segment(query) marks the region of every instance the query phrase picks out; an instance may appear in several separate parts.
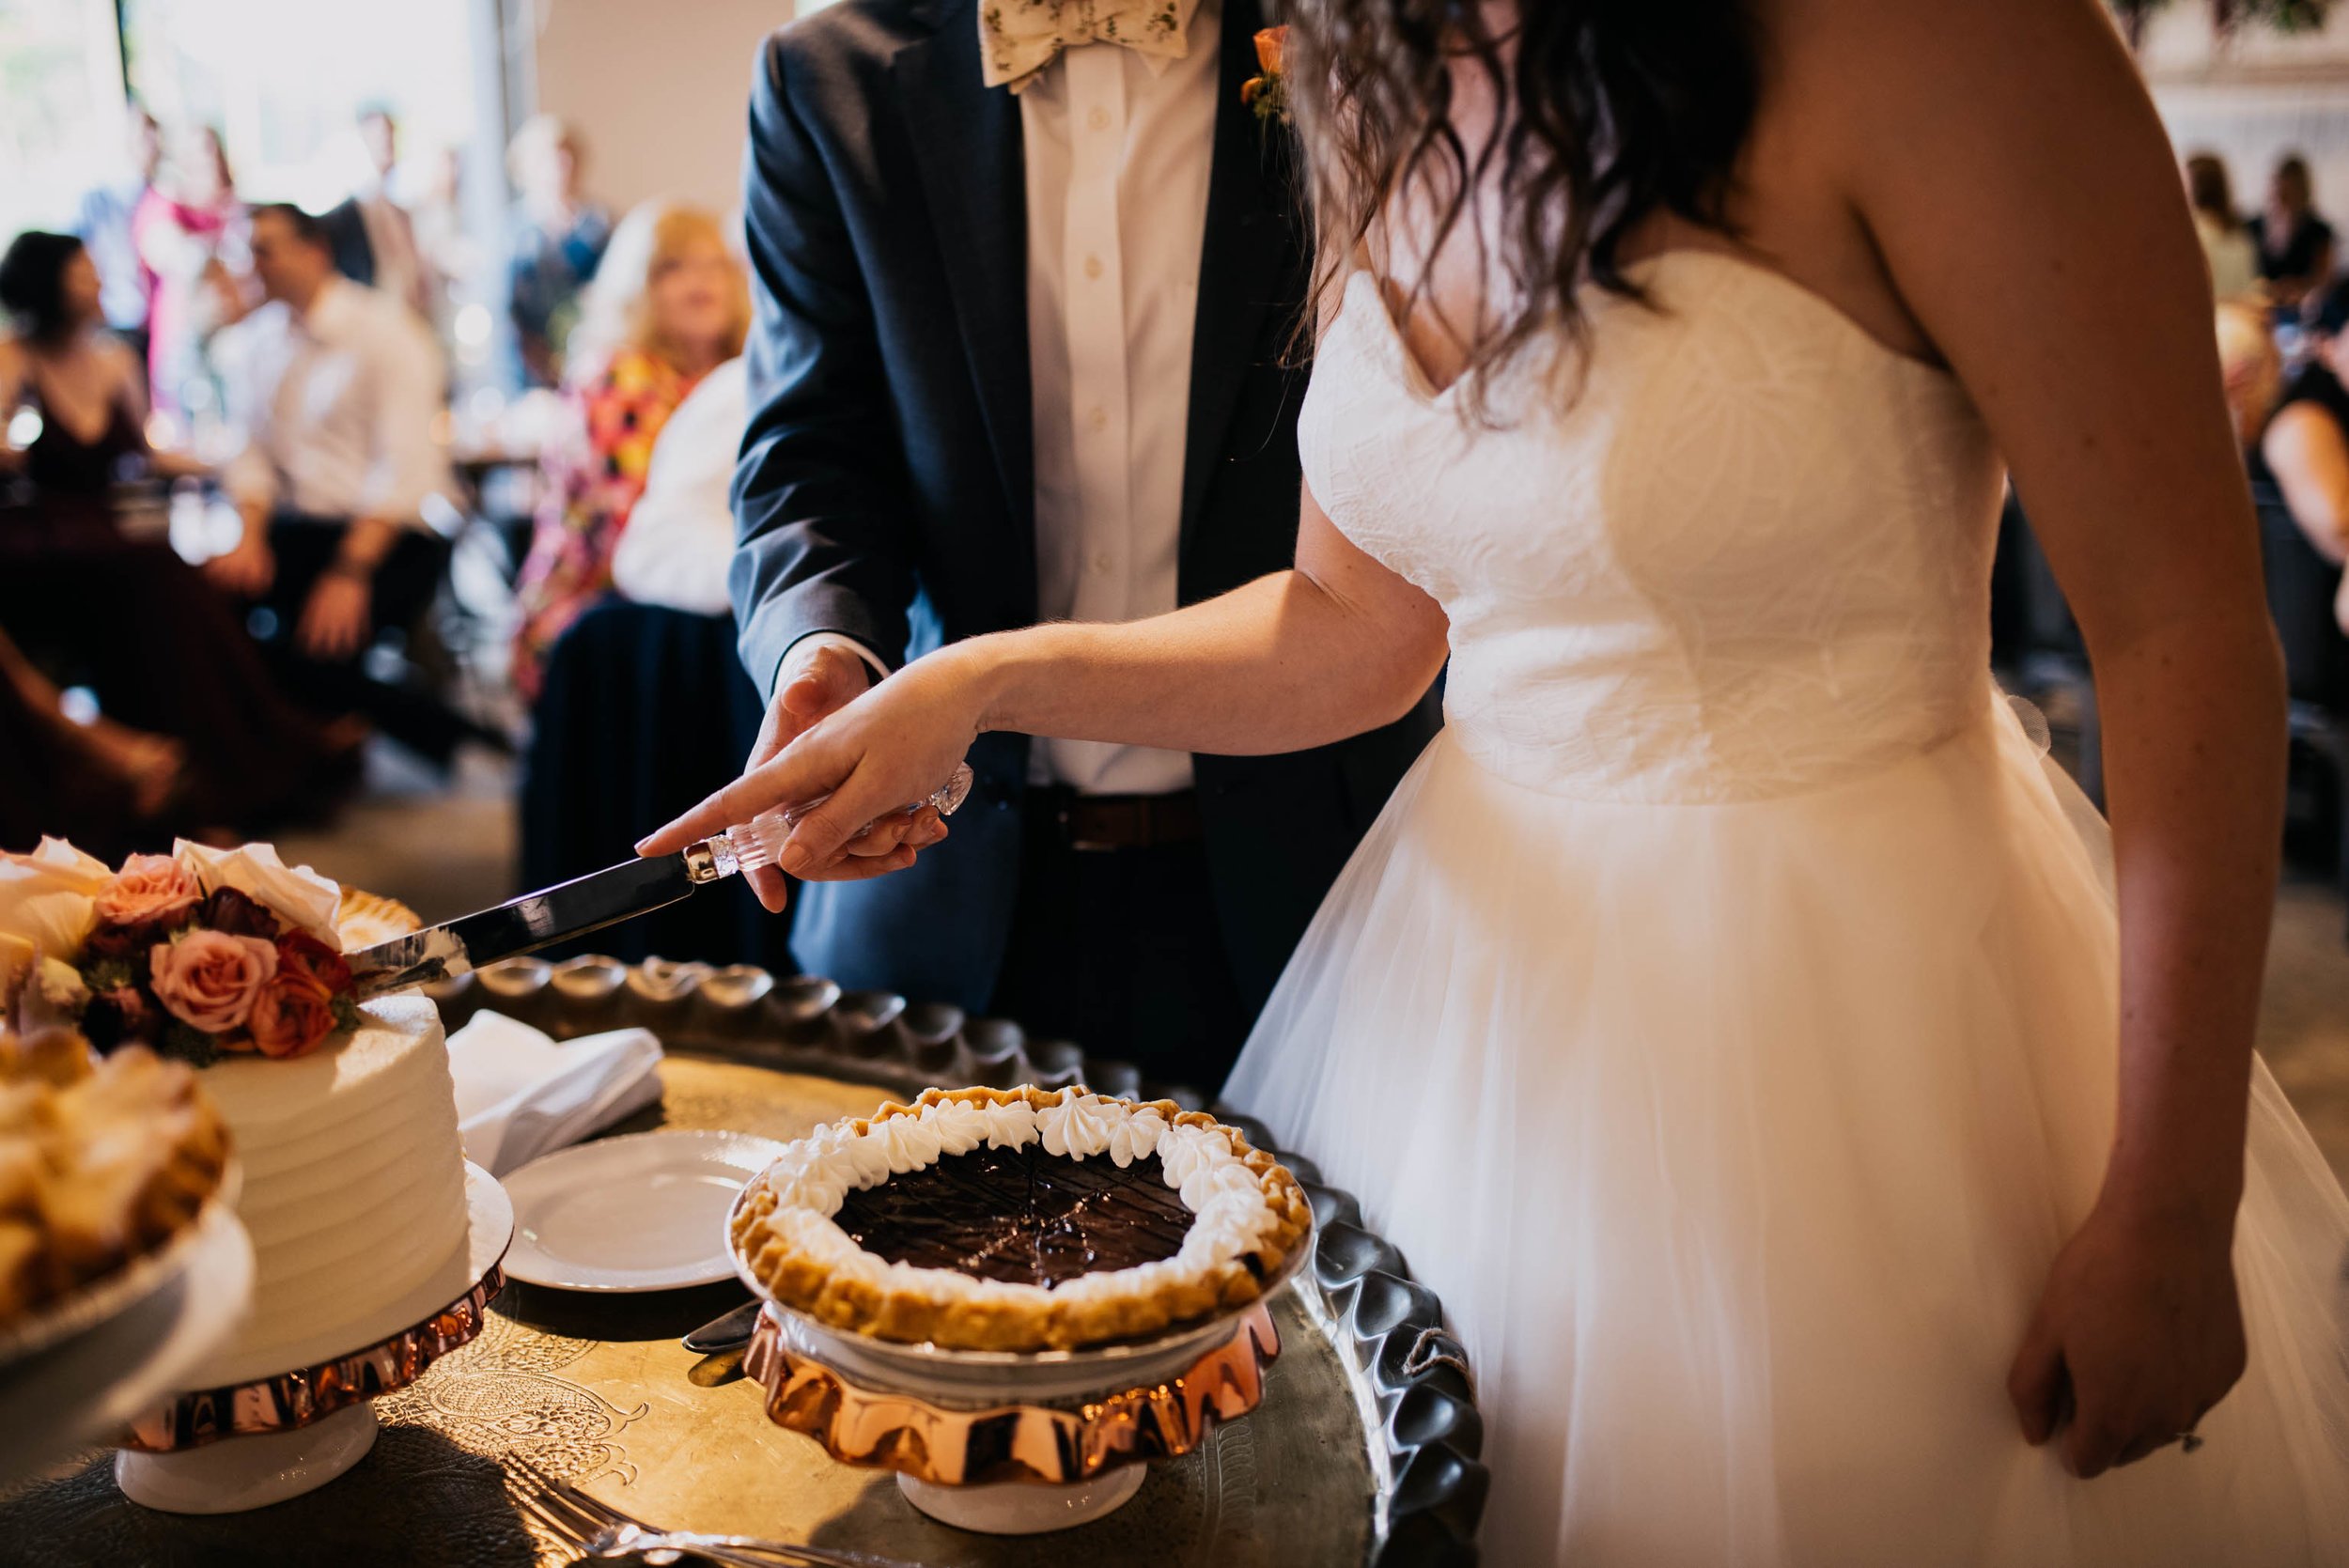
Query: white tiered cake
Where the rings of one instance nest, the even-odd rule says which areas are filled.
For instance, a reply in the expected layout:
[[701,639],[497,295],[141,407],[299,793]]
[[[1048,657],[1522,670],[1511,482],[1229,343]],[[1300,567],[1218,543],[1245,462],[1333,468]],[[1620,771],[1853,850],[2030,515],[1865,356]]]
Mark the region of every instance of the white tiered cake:
[[[357,1032],[294,1061],[226,1056],[203,1071],[204,1084],[228,1124],[244,1178],[238,1211],[256,1246],[257,1267],[252,1318],[196,1381],[210,1388],[271,1376],[350,1353],[401,1331],[461,1296],[469,1286],[466,1181],[445,1040],[436,1007],[422,997],[395,997],[366,1004]],[[400,1302],[431,1296],[412,1321],[385,1322]]]

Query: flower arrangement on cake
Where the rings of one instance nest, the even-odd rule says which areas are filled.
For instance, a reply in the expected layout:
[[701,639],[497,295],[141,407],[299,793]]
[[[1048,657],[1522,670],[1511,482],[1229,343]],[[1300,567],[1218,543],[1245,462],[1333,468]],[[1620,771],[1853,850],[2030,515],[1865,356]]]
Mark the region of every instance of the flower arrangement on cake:
[[57,839],[45,839],[31,854],[0,854],[0,1015],[25,1030],[74,1027],[102,1052],[133,1042],[203,1067],[224,1052],[251,1052],[280,1059],[303,1056],[359,1023],[351,975],[334,923],[343,890],[305,866],[288,868],[266,844],[221,851],[180,840],[169,855],[134,854],[116,869]]

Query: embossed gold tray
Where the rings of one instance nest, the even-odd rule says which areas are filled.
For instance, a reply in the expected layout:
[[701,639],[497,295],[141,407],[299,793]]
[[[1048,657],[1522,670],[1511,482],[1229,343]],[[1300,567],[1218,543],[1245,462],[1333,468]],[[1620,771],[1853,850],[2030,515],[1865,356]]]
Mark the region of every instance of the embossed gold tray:
[[[766,1418],[766,1392],[731,1356],[696,1360],[677,1339],[744,1298],[735,1283],[649,1296],[592,1298],[509,1283],[477,1338],[375,1406],[385,1424],[372,1454],[334,1484],[243,1520],[163,1517],[126,1505],[101,1462],[0,1499],[0,1537],[39,1568],[127,1561],[547,1565],[570,1559],[532,1529],[507,1491],[502,1459],[518,1454],[637,1515],[672,1528],[764,1535],[889,1555],[942,1568],[1090,1568],[1103,1561],[1228,1568],[1472,1563],[1486,1485],[1479,1421],[1466,1358],[1443,1331],[1439,1303],[1304,1157],[1282,1153],[1311,1198],[1318,1224],[1304,1273],[1267,1307],[1280,1340],[1260,1409],[1211,1432],[1187,1455],[1152,1464],[1133,1502],[1099,1521],[1049,1536],[1001,1539],[947,1529],[915,1511],[889,1473],[844,1465]],[[934,1083],[1069,1084],[1209,1110],[1196,1091],[1144,1082],[1133,1069],[958,1010],[750,969],[584,957],[558,965],[525,959],[466,977],[436,992],[451,1030],[489,1007],[566,1038],[632,1024],[653,1028],[666,1046],[662,1104],[613,1130],[719,1126],[786,1140]],[[1260,1125],[1221,1112],[1261,1148],[1275,1147]]]

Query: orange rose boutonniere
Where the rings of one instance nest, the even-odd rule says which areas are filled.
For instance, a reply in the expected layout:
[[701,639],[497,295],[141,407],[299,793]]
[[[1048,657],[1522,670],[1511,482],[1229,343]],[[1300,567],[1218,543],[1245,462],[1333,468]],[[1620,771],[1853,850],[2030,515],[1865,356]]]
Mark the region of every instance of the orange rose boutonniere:
[[1253,109],[1261,122],[1268,122],[1276,118],[1284,125],[1291,122],[1291,113],[1286,101],[1283,63],[1283,53],[1287,27],[1283,25],[1259,30],[1253,40],[1262,74],[1248,81],[1243,87],[1243,103]]

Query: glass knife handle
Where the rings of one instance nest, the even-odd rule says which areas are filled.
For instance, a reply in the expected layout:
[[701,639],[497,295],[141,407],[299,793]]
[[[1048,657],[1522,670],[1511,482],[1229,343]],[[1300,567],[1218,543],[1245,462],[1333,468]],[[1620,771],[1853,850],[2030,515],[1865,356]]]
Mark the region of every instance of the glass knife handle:
[[[694,880],[703,883],[773,864],[793,826],[830,797],[824,795],[779,811],[770,812],[689,847],[684,853]],[[901,807],[894,815],[912,815],[926,806],[935,808],[941,817],[950,816],[968,798],[975,778],[968,763],[958,764],[947,783],[923,800]],[[878,824],[866,823],[853,838]]]

